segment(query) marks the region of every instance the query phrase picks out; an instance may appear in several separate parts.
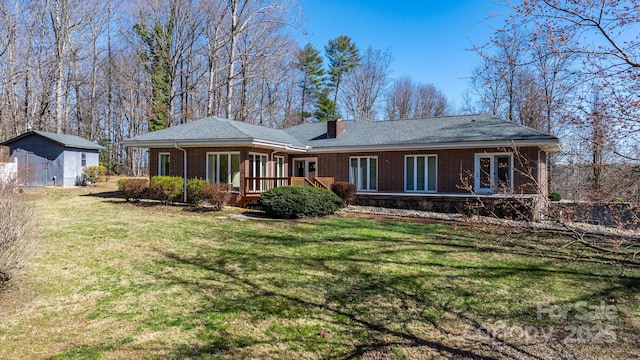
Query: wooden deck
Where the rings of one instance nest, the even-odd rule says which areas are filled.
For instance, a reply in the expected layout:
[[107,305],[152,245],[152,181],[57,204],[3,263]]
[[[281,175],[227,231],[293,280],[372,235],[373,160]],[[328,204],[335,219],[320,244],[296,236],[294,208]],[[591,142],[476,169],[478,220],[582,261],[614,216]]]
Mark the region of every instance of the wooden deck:
[[311,179],[303,177],[245,177],[244,188],[242,193],[241,206],[246,208],[251,202],[258,201],[260,200],[262,192],[269,190],[276,187],[287,186],[310,186],[329,190],[334,181],[334,177],[315,177]]

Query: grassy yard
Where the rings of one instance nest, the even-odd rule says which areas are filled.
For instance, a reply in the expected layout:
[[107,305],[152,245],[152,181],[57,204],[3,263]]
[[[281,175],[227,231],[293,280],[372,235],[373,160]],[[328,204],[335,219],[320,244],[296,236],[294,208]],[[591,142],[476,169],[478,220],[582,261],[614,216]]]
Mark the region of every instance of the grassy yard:
[[114,191],[113,183],[94,188],[32,190],[39,219],[42,244],[35,258],[0,294],[0,358],[103,359],[174,358],[390,359],[473,358],[574,359],[631,358],[640,353],[640,260],[612,263],[611,259],[574,246],[561,249],[562,239],[534,234],[513,234],[500,229],[350,216],[346,215],[301,221],[237,220],[240,209],[230,209],[222,213],[191,211],[187,208],[125,203]]

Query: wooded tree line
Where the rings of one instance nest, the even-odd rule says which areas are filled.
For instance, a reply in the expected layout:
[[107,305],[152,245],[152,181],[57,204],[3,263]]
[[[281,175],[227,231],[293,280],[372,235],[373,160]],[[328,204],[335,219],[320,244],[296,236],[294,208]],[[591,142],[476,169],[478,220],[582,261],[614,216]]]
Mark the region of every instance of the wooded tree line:
[[469,93],[461,107],[456,110],[435,85],[418,83],[409,77],[390,78],[390,68],[393,58],[390,50],[358,47],[346,34],[329,40],[323,49],[297,43],[295,36],[301,29],[301,11],[295,0],[142,0],[134,2],[119,0],[6,0],[0,3],[0,139],[7,139],[31,128],[75,134],[101,142],[108,150],[100,160],[113,171],[141,175],[146,159],[140,149],[124,149],[121,140],[150,131],[212,115],[275,127],[290,126],[312,118],[323,120],[335,118],[408,119],[455,113],[489,113],[561,136],[567,150],[561,163],[590,164],[591,199],[609,196],[603,186],[609,163],[621,164],[623,159],[634,165],[640,154],[638,134],[640,69],[638,51],[640,18],[638,1],[543,0],[507,3],[511,16],[486,44],[474,47],[483,60],[471,76]]
[[[97,140],[109,150],[100,159],[113,171],[141,174],[146,161],[140,150],[122,148],[121,141],[127,138],[206,116],[219,116],[274,127],[284,127],[299,123],[310,116],[323,120],[342,116],[377,119],[397,112],[384,110],[391,58],[390,52],[370,48],[362,52],[348,36],[339,36],[329,41],[324,52],[328,61],[325,65],[319,51],[308,45],[301,48],[293,36],[300,28],[301,12],[296,0],[167,0],[163,1],[85,0],[6,0],[0,3],[0,139],[7,139],[23,132],[28,128],[79,135],[91,140]],[[433,95],[444,99],[441,93],[433,87]],[[414,114],[398,113],[398,117],[408,117]]]

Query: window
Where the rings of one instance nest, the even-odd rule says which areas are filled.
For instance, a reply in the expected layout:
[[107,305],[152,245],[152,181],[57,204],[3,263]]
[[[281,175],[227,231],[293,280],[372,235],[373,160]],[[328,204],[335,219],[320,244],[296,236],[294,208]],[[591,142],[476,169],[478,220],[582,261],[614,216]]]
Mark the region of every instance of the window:
[[207,180],[209,183],[220,184],[231,184],[233,190],[239,191],[240,185],[240,153],[207,153]]
[[82,167],[86,167],[87,166],[86,153],[82,152],[81,155],[81,165]]
[[158,170],[158,175],[161,176],[167,176],[169,175],[169,171],[170,155],[169,153],[159,153]]
[[405,191],[410,192],[437,192],[437,159],[436,155],[411,155],[405,157]]
[[350,160],[350,164],[349,181],[355,184],[359,191],[377,191],[377,157],[352,157]]
[[[249,178],[263,178],[267,176],[267,155],[263,154],[249,154]],[[250,180],[249,187],[249,192],[260,192],[266,190],[268,185],[265,180],[258,180],[254,179]]]
[[274,176],[279,179],[276,180],[276,186],[283,186],[285,183],[283,179],[280,179],[285,177],[285,170],[284,168],[285,158],[281,156],[275,156],[274,159]]
[[513,187],[513,159],[511,154],[507,153],[496,153],[494,154],[476,154],[475,159],[475,176],[474,187],[476,192],[481,193],[487,193],[507,190]]

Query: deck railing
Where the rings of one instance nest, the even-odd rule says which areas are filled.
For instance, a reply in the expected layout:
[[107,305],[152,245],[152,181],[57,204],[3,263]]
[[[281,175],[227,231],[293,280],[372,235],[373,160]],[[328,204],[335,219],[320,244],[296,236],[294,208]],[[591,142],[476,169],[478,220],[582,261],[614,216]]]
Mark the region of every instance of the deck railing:
[[310,186],[319,187],[327,189],[330,189],[331,185],[334,181],[334,177],[315,177],[311,180],[304,177],[245,177],[244,188],[244,194],[259,194],[263,192],[276,187],[292,185],[293,186]]

